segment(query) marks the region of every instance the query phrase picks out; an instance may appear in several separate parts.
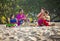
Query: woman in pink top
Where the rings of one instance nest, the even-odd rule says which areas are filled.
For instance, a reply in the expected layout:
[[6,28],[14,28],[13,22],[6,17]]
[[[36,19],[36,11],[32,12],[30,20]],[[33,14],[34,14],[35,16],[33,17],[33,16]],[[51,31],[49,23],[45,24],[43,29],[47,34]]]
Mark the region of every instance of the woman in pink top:
[[23,9],[20,9],[18,15],[17,13],[16,17],[18,21],[18,26],[22,24],[26,18],[25,13],[24,15]]

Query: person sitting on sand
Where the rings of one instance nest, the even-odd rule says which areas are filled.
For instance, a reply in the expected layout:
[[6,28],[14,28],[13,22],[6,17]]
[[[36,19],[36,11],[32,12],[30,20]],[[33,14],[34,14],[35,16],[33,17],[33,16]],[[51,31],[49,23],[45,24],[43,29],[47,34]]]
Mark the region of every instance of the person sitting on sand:
[[13,13],[10,17],[10,23],[13,24],[17,24],[17,20],[14,15]]
[[43,25],[46,26],[50,26],[50,18],[49,13],[46,9],[43,17],[43,21],[42,19],[43,23]]
[[26,15],[24,13],[23,9],[19,9],[19,12],[16,16],[16,17],[18,21],[17,25],[18,23],[18,26],[22,24],[23,24],[24,20],[26,20]]
[[37,15],[38,21],[38,26],[43,26],[43,22],[44,18],[43,19],[45,12],[45,8],[41,8],[41,12]]
[[44,24],[49,24],[46,26],[55,26],[55,23],[52,23],[51,25],[49,13],[46,9],[45,11],[44,20],[45,18]]
[[49,13],[46,9],[45,12],[46,21],[50,22],[50,18]]

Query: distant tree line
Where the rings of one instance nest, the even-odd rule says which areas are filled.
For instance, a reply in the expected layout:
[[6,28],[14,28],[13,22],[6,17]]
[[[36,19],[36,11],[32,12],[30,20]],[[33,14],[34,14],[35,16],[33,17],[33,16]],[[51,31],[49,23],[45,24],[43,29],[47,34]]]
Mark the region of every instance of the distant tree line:
[[[40,9],[41,7],[45,7],[50,12],[50,15],[53,15],[53,16],[51,16],[52,19],[56,18],[56,20],[58,20],[60,16],[60,0],[0,0],[0,19],[2,16],[5,16],[6,18],[10,16],[10,14],[15,14],[16,15],[18,13],[18,11],[20,8],[23,8],[24,9],[25,14],[30,14],[30,16],[32,16],[32,18],[36,17],[37,14],[40,12]],[[57,16],[58,18],[56,18]],[[0,21],[1,21],[1,18]],[[54,15],[56,15],[54,16]]]

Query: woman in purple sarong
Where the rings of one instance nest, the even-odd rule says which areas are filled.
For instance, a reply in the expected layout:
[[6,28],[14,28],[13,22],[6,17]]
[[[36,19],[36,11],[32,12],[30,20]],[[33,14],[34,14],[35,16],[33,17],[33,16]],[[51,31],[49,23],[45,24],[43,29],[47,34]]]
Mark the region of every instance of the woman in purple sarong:
[[38,26],[43,26],[44,17],[45,9],[46,8],[41,8],[41,12],[37,15],[38,19]]
[[20,9],[18,15],[17,13],[16,17],[18,21],[17,25],[18,23],[18,26],[22,24],[23,24],[24,20],[26,20],[26,17],[23,11],[23,9]]

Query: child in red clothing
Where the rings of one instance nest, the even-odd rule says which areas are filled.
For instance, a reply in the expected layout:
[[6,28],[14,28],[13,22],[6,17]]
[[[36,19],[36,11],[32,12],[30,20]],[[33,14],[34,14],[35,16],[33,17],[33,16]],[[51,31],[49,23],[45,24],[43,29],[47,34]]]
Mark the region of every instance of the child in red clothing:
[[45,12],[45,13],[43,22],[45,26],[50,26],[50,18],[49,13],[46,9]]
[[45,10],[45,14],[43,18],[44,18],[43,21],[43,25],[48,26],[55,26],[55,24],[53,22],[51,25],[50,20],[49,12]]

